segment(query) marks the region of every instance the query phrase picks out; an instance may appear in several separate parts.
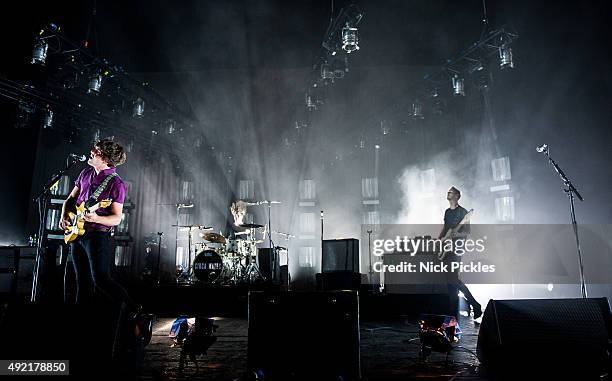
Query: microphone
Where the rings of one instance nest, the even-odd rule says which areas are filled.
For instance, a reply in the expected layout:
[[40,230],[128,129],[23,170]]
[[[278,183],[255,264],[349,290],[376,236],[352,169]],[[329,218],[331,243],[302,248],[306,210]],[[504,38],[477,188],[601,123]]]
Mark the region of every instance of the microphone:
[[547,144],[543,144],[541,145],[536,147],[536,151],[540,153],[549,151],[548,150],[548,146]]
[[71,154],[70,152],[69,157],[77,161],[83,162],[87,160],[87,157],[84,155],[80,155],[72,153]]

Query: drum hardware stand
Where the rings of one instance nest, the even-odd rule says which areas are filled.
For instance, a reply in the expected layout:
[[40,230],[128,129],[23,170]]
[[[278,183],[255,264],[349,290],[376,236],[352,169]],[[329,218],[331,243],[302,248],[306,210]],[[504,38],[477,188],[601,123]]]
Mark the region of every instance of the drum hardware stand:
[[175,234],[175,246],[174,250],[175,260],[175,267],[176,265],[177,254],[178,246],[178,235],[180,224],[179,217],[180,209],[185,208],[193,208],[195,204],[191,203],[159,203],[155,205],[170,206],[174,206],[176,209],[176,224],[171,226],[176,227]]
[[[199,225],[177,225],[171,225],[176,228],[177,236],[178,237],[178,232],[179,228],[189,228],[188,235],[188,263],[186,271],[187,283],[192,283],[193,282],[192,278],[193,274],[192,267],[192,237],[194,229],[205,230],[212,230],[212,227],[207,227]],[[175,252],[175,264],[176,262],[176,250]],[[178,238],[177,238],[176,244],[178,244]],[[192,203],[191,206],[186,207],[192,207],[193,205]]]
[[545,154],[549,162],[561,178],[565,186],[563,190],[568,196],[570,204],[570,216],[576,243],[579,267],[580,283],[581,293],[583,298],[587,298],[586,282],[585,280],[583,262],[578,233],[577,223],[575,213],[574,197],[577,197],[581,201],[585,201],[573,184],[558,165],[551,157],[549,153],[549,147],[545,144],[544,144],[536,148],[536,151]]
[[257,250],[256,243],[255,229],[251,229],[251,234],[249,238],[251,245],[250,249],[255,249],[255,256],[249,251],[247,255],[247,265],[244,274],[248,283],[251,283],[253,278],[253,274],[255,274],[255,280],[258,279],[265,281],[267,280],[260,270],[257,264]]
[[85,160],[85,157],[81,158],[71,154],[67,159],[65,168],[53,175],[33,199],[33,201],[37,203],[39,215],[39,227],[38,238],[36,242],[36,259],[33,274],[31,296],[31,302],[36,302],[38,298],[38,282],[44,254],[45,250],[44,246],[47,215],[51,189],[59,182],[62,176],[78,162]]

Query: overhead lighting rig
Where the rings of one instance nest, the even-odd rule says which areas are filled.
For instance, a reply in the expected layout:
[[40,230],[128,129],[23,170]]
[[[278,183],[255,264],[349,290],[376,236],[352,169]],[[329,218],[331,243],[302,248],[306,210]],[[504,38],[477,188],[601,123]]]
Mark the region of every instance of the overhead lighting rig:
[[[76,132],[74,125],[90,132],[99,131],[107,135],[110,131],[119,132],[116,127],[123,124],[141,123],[154,124],[159,121],[174,120],[175,127],[170,128],[173,136],[188,132],[197,121],[194,116],[179,109],[154,90],[148,83],[136,79],[122,68],[94,55],[90,48],[67,37],[57,24],[46,24],[34,37],[31,52],[27,58],[27,62],[31,65],[45,68],[45,75],[23,81],[16,81],[0,76],[0,96],[16,104],[17,111],[15,126],[20,128],[35,127],[37,121],[41,122],[38,126],[71,136]],[[143,129],[132,128],[120,130],[125,141],[135,141],[148,140],[150,137],[139,137]]]
[[333,57],[342,51],[349,54],[359,49],[359,45],[358,26],[363,17],[363,12],[354,4],[345,8],[341,9],[337,17],[331,19],[329,25],[322,43],[323,48],[327,50]]

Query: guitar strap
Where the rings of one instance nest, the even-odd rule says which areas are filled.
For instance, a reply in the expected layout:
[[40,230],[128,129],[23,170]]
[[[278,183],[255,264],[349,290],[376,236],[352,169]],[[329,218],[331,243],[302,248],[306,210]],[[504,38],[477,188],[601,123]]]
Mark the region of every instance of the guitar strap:
[[101,194],[104,190],[108,184],[111,179],[118,175],[116,172],[112,172],[114,173],[109,174],[98,187],[94,193],[90,196],[87,203],[92,205],[96,203]]

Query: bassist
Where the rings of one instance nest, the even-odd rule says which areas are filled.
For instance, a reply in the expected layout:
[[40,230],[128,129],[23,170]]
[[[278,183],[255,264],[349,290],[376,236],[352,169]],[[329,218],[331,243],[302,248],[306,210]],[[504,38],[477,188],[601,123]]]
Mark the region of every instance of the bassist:
[[[461,196],[460,190],[452,186],[447,193],[447,200],[449,203],[449,208],[445,210],[444,219],[444,226],[438,238],[443,239],[449,232],[458,227],[462,222],[469,212],[458,203]],[[455,305],[457,299],[458,291],[461,291],[467,301],[472,308],[473,312],[473,318],[478,319],[482,314],[481,306],[473,296],[465,284],[453,272],[448,284],[449,296],[451,299],[451,305]],[[454,233],[452,239],[464,239],[469,235],[470,231],[469,221],[461,225]],[[451,255],[445,258],[455,260],[461,260]]]

